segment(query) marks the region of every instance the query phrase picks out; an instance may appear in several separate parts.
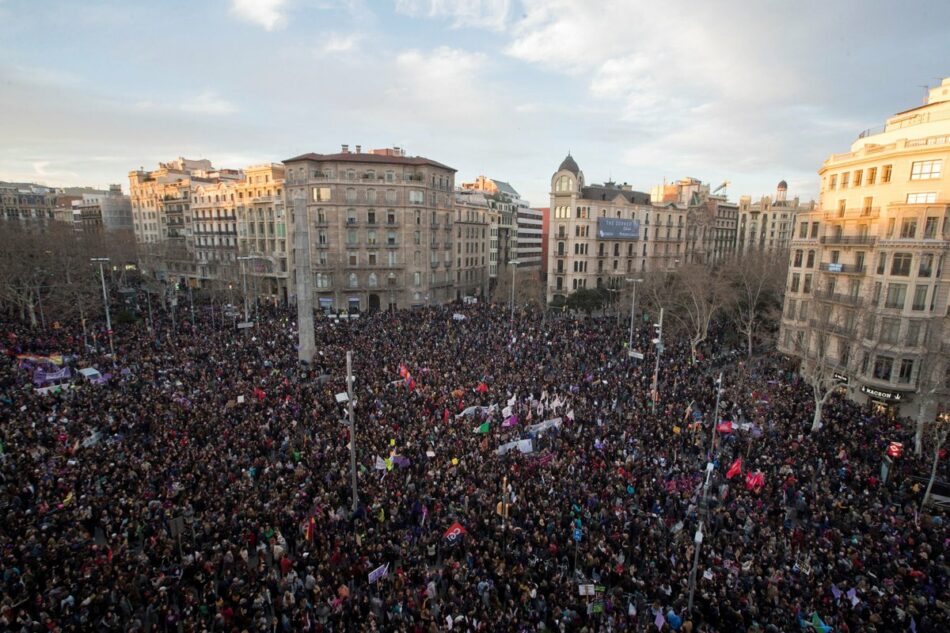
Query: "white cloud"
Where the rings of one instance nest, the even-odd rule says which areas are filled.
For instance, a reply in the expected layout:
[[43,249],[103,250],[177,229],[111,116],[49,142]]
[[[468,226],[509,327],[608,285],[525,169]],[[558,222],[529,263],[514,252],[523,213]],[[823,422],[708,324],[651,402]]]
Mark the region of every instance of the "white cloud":
[[445,19],[451,19],[454,28],[472,27],[479,28],[486,28],[498,31],[505,30],[511,8],[511,0],[395,0],[395,7],[397,12],[413,17],[421,17]]
[[401,53],[396,57],[391,85],[387,92],[392,104],[408,112],[412,112],[414,117],[425,120],[429,117],[455,124],[466,117],[486,116],[494,110],[490,90],[485,88],[483,75],[487,62],[486,55],[443,46],[430,51],[408,50]]
[[231,12],[243,20],[260,25],[267,31],[272,31],[284,24],[285,18],[283,11],[287,0],[231,0]]
[[357,34],[338,34],[332,33],[327,35],[325,39],[319,48],[320,53],[326,55],[356,51],[363,36]]
[[206,91],[182,103],[181,108],[183,111],[202,114],[221,115],[231,114],[237,111],[237,107],[232,103],[220,97],[212,91]]

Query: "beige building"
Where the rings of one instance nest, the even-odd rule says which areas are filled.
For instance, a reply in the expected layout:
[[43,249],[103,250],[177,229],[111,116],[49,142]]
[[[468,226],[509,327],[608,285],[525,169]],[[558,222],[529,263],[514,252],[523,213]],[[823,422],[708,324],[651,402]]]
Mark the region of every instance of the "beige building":
[[81,199],[74,203],[74,219],[78,221],[83,231],[89,232],[110,231],[133,231],[133,225],[130,200],[129,196],[123,194],[119,184],[114,184],[107,190],[83,194]]
[[802,203],[796,195],[792,200],[787,199],[787,183],[783,180],[778,183],[774,198],[770,196],[763,196],[754,203],[750,195],[740,197],[738,208],[737,253],[741,255],[755,250],[774,253],[787,251],[798,213],[811,212],[814,208],[814,202]]
[[950,237],[950,178],[946,175],[950,155],[950,77],[929,92],[927,104],[893,115],[881,129],[863,132],[847,152],[829,156],[820,169],[821,191],[817,209],[798,213],[797,224],[790,246],[790,268],[779,344],[781,351],[807,359],[806,365],[823,369],[809,370],[813,379],[824,371],[844,386],[849,396],[860,401],[869,400],[903,414],[915,414],[925,399],[918,392],[936,392],[941,408],[946,408],[943,369],[946,363],[948,272],[945,261]]
[[489,266],[491,235],[492,228],[497,228],[499,217],[498,212],[491,208],[483,192],[469,189],[457,189],[455,193],[456,217],[457,265],[456,293],[458,298],[465,297],[479,297],[483,299],[488,296],[490,279]]
[[636,191],[626,184],[586,185],[583,173],[569,154],[552,176],[551,184],[546,293],[548,302],[564,299],[579,288],[616,287],[622,278],[645,271],[673,268],[679,261],[685,237],[685,210],[674,205],[653,207],[648,194]]
[[337,154],[305,154],[285,161],[287,203],[295,212],[297,199],[303,201],[307,209],[316,304],[326,310],[376,310],[391,307],[401,308],[439,304],[454,300],[458,297],[456,268],[459,257],[456,228],[454,169],[427,158],[408,156],[400,147],[362,152],[358,144],[353,152],[345,144]]
[[195,255],[196,249],[194,219],[191,207],[196,188],[224,181],[235,181],[244,177],[239,170],[215,170],[209,160],[193,160],[179,158],[168,163],[160,163],[158,170],[148,171],[141,169],[129,173],[133,228],[137,242],[145,245],[143,252],[143,264],[147,270],[160,278],[199,285],[216,277],[217,268],[213,261],[198,260]]

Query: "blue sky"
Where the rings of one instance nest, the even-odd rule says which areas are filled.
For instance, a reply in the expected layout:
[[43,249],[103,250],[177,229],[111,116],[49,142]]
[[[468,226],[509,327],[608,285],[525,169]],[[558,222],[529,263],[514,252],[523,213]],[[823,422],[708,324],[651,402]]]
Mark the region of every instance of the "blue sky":
[[569,149],[591,183],[612,179],[645,190],[665,179],[692,176],[714,184],[730,179],[729,196],[770,194],[780,178],[789,181],[791,195],[816,196],[818,167],[829,153],[846,151],[860,130],[881,124],[891,113],[921,104],[923,88],[950,74],[950,3],[940,0],[904,4],[871,0],[722,1],[442,0],[161,0],[0,0],[0,180],[36,181],[52,185],[128,185],[127,171],[182,155],[236,168],[304,153],[338,151],[342,143],[370,148],[396,145],[455,167],[464,181],[481,173],[510,182],[536,206],[547,206],[550,176]]

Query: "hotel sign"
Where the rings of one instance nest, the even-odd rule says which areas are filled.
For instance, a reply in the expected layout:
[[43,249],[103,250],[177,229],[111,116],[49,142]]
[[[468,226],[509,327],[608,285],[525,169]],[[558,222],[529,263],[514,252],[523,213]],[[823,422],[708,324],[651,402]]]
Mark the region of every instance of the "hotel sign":
[[838,372],[833,372],[833,379],[836,380],[845,385],[849,384],[849,378],[848,376]]
[[903,394],[894,392],[889,392],[875,389],[864,385],[861,389],[862,392],[874,398],[882,400],[887,400],[897,402],[901,401],[903,397]]
[[599,217],[597,220],[597,238],[599,239],[639,240],[639,235],[640,224],[639,220]]

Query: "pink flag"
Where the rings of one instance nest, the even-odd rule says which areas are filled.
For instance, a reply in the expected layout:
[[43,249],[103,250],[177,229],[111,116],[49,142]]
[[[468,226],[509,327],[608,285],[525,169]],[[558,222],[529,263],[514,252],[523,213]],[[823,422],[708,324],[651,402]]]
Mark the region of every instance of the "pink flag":
[[664,617],[662,613],[658,613],[655,619],[654,623],[658,630],[661,631],[666,622]]
[[504,427],[508,427],[517,425],[519,421],[517,415],[513,415],[506,419],[505,419],[502,425]]
[[720,433],[731,433],[733,430],[733,425],[731,421],[720,423],[717,427],[717,431]]

